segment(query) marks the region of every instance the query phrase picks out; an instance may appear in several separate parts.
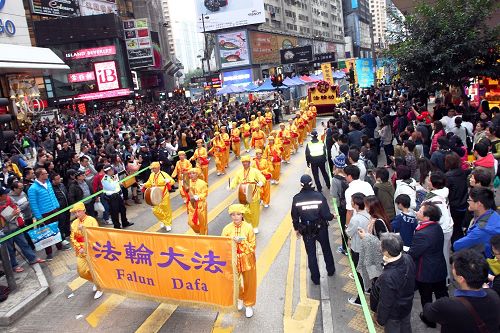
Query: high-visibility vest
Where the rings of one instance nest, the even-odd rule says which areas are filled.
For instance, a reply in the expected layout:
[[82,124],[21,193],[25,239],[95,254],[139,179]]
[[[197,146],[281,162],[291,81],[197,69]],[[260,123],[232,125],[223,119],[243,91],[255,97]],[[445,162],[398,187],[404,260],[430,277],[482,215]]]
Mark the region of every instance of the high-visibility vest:
[[308,145],[311,158],[312,157],[316,157],[325,155],[324,154],[324,145],[323,143],[319,141],[320,142],[309,142]]

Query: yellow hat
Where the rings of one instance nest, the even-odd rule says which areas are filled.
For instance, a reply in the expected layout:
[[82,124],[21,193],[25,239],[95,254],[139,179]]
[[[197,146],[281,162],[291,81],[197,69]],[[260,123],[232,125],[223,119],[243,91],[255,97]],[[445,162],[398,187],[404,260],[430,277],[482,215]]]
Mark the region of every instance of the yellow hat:
[[233,205],[229,206],[228,211],[229,215],[233,214],[234,213],[239,213],[243,214],[247,213],[248,209],[245,205],[241,204],[231,204]]
[[251,115],[251,118],[255,118],[255,115]]
[[258,154],[258,153],[262,154],[262,149],[258,149],[260,148],[256,149],[255,148],[255,153]]
[[283,122],[279,124],[280,128],[281,126],[285,126],[285,125]]
[[257,111],[257,115],[261,115],[261,111]]
[[178,151],[178,155],[186,155],[186,152],[184,151]]
[[241,162],[249,162],[251,161],[251,157],[248,155],[243,155],[245,156],[241,156]]
[[260,129],[260,126],[257,124],[256,123],[253,127],[253,129]]
[[156,161],[157,162],[152,162],[150,166],[150,169],[155,168],[159,168],[161,167],[160,162]]
[[223,130],[221,129],[226,129],[226,126],[221,126],[220,129]]
[[201,172],[202,171],[198,168],[191,168],[187,171],[190,173],[195,173],[199,175]]
[[237,126],[237,123],[236,122],[232,122],[232,126]]
[[202,139],[198,139],[197,141],[196,139],[196,143],[203,143],[203,140]]
[[274,141],[275,140],[274,136],[271,136],[271,134],[268,138],[268,140],[270,140]]
[[85,206],[83,202],[78,202],[71,208],[70,212],[83,211],[85,211],[86,210]]
[[215,133],[214,131],[214,136],[216,136],[220,135],[220,134],[217,130]]
[[240,121],[243,123],[247,122],[246,121],[245,117],[244,119],[243,117]]

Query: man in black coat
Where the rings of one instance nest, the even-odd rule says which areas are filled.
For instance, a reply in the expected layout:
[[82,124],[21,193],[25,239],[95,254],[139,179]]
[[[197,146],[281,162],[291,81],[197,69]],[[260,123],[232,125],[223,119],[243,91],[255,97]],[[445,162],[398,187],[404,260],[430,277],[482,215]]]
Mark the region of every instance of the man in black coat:
[[[446,284],[447,270],[446,263],[443,252],[444,236],[443,231],[438,222],[441,217],[441,212],[439,207],[430,202],[424,202],[417,213],[417,218],[419,223],[415,230],[411,248],[408,253],[414,260],[417,268],[416,275],[416,283],[421,299],[422,308],[428,303],[432,302],[433,293],[437,299],[444,297],[448,297],[448,290]],[[436,324],[428,321],[420,312],[420,318],[427,326],[435,328]]]
[[383,272],[377,280],[370,296],[370,305],[372,310],[376,312],[376,319],[380,326],[384,326],[385,332],[411,332],[411,313],[413,302],[415,282],[415,265],[411,257],[403,252],[403,242],[399,234],[391,233],[384,233],[381,237],[381,247],[384,258],[384,268]]

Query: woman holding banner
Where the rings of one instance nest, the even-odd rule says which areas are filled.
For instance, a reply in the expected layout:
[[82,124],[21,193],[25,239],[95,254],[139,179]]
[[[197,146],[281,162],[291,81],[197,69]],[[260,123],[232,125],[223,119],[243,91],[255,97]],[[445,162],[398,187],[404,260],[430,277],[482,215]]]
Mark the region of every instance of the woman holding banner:
[[[77,270],[80,277],[93,283],[93,280],[86,257],[84,227],[97,227],[99,226],[95,218],[87,215],[86,212],[85,205],[81,202],[77,202],[70,211],[76,215],[77,219],[72,222],[71,227],[71,232],[70,241],[76,253],[77,261]],[[99,299],[103,293],[95,284],[92,291],[95,291],[94,299]]]
[[192,168],[188,170],[189,178],[189,186],[181,189],[181,193],[184,192],[186,200],[188,219],[188,224],[197,234],[206,235],[208,234],[207,217],[207,203],[206,199],[208,194],[208,188],[207,184],[204,180],[198,179],[202,171],[198,168]]
[[239,294],[237,308],[241,311],[245,305],[245,314],[248,319],[253,316],[253,307],[256,302],[257,276],[256,271],[256,258],[255,254],[256,242],[255,236],[252,225],[247,222],[243,221],[243,216],[247,211],[247,206],[240,204],[232,204],[228,210],[230,216],[233,222],[224,227],[221,236],[230,237],[236,242],[237,250],[237,267],[239,275]]

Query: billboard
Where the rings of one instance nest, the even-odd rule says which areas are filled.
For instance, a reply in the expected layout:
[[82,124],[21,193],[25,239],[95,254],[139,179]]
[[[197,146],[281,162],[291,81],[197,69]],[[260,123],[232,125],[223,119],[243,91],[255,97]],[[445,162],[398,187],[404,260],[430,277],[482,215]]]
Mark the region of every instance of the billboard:
[[31,41],[25,14],[25,10],[23,5],[23,1],[15,0],[0,0],[0,44],[7,44],[31,46]]
[[136,68],[154,66],[154,59],[151,38],[147,19],[136,19],[134,20],[127,20],[123,21],[123,25],[126,45],[130,68],[132,69]]
[[217,41],[218,53],[221,66],[222,69],[240,66],[249,65],[250,63],[248,43],[248,38],[247,34],[245,30],[235,31],[225,33],[221,33],[217,34]]
[[356,60],[356,64],[355,62],[356,70],[357,82],[361,88],[368,88],[374,85],[373,61],[372,58],[360,58]]
[[115,1],[91,0],[80,0],[80,8],[81,16],[87,16],[105,14],[112,13],[117,14],[117,6]]
[[112,98],[128,96],[133,92],[129,90],[131,89],[123,88],[125,89],[119,89],[110,91],[96,92],[91,93],[81,94],[78,95],[73,98],[75,101],[91,101],[95,100]]
[[250,41],[252,56],[252,63],[255,64],[276,63],[280,63],[280,55],[279,51],[282,49],[288,49],[297,46],[297,37],[276,35],[271,33],[257,32],[252,31],[250,34]]
[[31,5],[33,14],[37,14],[41,15],[52,16],[64,17],[79,16],[80,14],[78,0],[31,0]]
[[223,72],[223,86],[231,85],[240,86],[244,86],[252,82],[252,70],[250,69],[243,69],[241,70]]
[[116,61],[106,61],[104,62],[94,63],[94,69],[95,75],[97,82],[99,92],[100,91],[104,91],[116,89],[120,89],[119,82],[119,76],[117,72],[116,65]]
[[86,72],[72,73],[67,75],[69,84],[70,83],[77,83],[81,82],[94,81],[95,79],[95,73],[91,71],[88,72]]
[[281,60],[281,64],[287,64],[312,61],[313,57],[312,47],[310,44],[306,46],[296,47],[295,48],[285,49],[280,50]]
[[64,60],[75,60],[87,58],[91,58],[105,56],[116,55],[116,47],[113,45],[106,46],[93,48],[82,49],[64,52]]
[[198,32],[219,30],[254,24],[264,23],[265,19],[264,0],[195,0],[198,22]]

